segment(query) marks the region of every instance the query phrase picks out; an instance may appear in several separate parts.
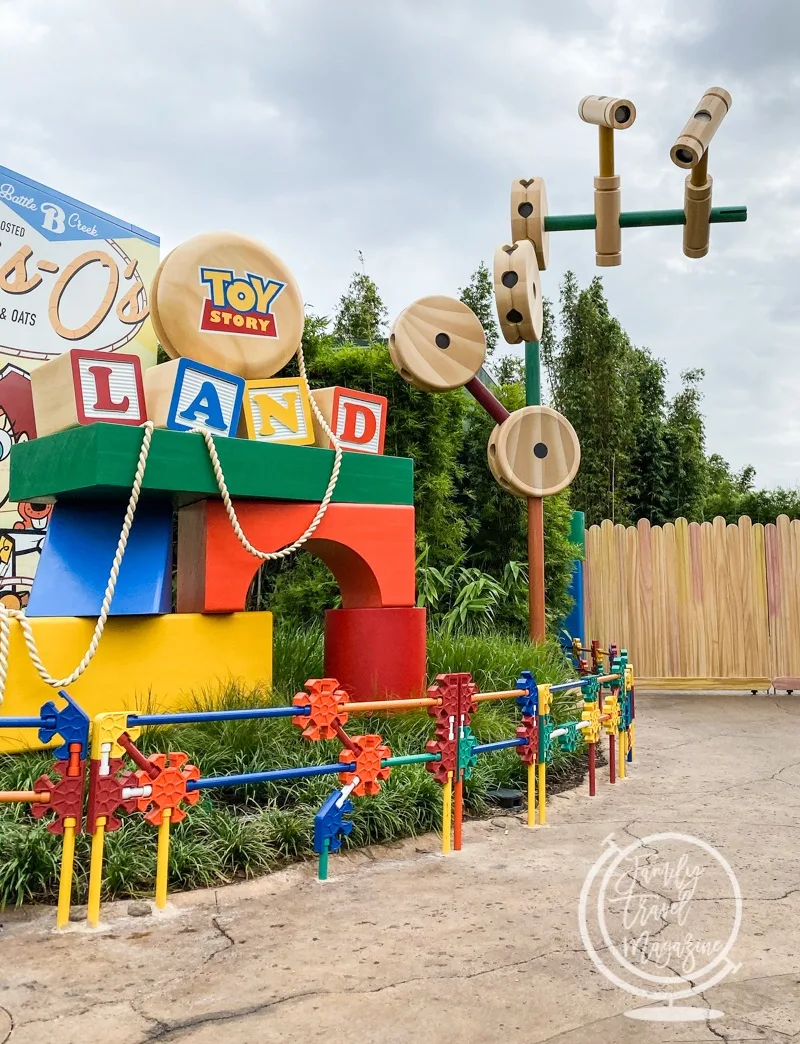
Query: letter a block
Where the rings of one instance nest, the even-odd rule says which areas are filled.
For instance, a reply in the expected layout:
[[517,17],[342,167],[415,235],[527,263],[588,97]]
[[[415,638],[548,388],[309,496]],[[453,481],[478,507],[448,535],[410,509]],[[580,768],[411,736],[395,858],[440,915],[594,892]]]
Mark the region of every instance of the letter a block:
[[[383,454],[388,401],[385,397],[341,387],[332,387],[323,389],[314,389],[311,393],[327,423],[339,440],[343,450]],[[331,442],[314,417],[314,427],[317,446],[331,448]]]
[[309,394],[306,382],[300,378],[275,378],[247,381],[244,393],[242,434],[253,440],[265,442],[301,445],[314,445],[315,439]]
[[239,422],[245,383],[244,378],[184,358],[151,367],[146,371],[144,383],[148,414],[155,426],[180,431],[189,431],[196,428],[207,430],[215,435],[235,436]]
[[37,435],[42,436],[78,426],[101,421],[139,426],[146,418],[141,362],[138,356],[79,349],[71,349],[32,372],[31,385]]

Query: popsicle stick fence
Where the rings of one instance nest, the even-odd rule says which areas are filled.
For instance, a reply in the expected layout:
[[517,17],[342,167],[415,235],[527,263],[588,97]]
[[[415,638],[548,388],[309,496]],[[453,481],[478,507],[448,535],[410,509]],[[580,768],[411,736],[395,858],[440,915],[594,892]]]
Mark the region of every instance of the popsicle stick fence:
[[778,688],[800,687],[782,683],[800,679],[800,599],[796,582],[800,551],[800,522],[781,515],[774,524],[754,524],[745,515],[734,525],[717,516],[712,523],[689,523],[683,518],[659,527],[642,520],[634,527],[615,526],[608,520],[586,531],[585,594],[587,630],[605,641],[612,635],[620,637],[636,664],[639,686],[658,688],[720,688],[765,689],[774,681]]
[[[47,829],[64,837],[56,927],[64,927],[69,919],[76,833],[84,830],[92,836],[87,916],[90,927],[99,925],[105,836],[123,826],[121,813],[140,814],[158,830],[155,902],[159,909],[167,904],[170,831],[198,801],[202,791],[318,776],[337,776],[341,787],[331,793],[314,819],[314,849],[319,858],[318,878],[327,879],[330,854],[337,852],[352,829],[353,797],[374,796],[395,767],[422,763],[442,787],[442,852],[448,853],[462,848],[463,790],[480,756],[514,748],[527,768],[528,826],[535,826],[538,788],[538,825],[546,825],[546,772],[556,749],[575,751],[585,744],[589,757],[589,794],[596,795],[596,747],[603,734],[609,735],[609,782],[624,778],[635,749],[633,670],[624,651],[603,653],[592,643],[593,673],[579,656],[580,677],[559,685],[538,684],[531,673],[523,670],[513,689],[480,694],[469,673],[440,674],[424,698],[351,703],[335,679],[311,679],[290,706],[155,714],[109,712],[90,720],[65,691],[60,692],[67,705],[59,711],[51,701],[36,718],[0,718],[0,727],[36,728],[43,743],[61,737],[52,776],[40,776],[30,792],[0,792],[0,802],[28,802],[35,818],[54,813]],[[144,754],[135,743],[144,727],[290,717],[307,741],[340,739],[343,749],[334,763],[205,777],[183,752]],[[405,713],[426,708],[434,723],[434,734],[423,752],[395,757],[379,734],[352,735],[344,729],[350,718],[377,711]],[[470,724],[479,702],[513,700],[521,713],[514,737],[479,745]],[[557,725],[552,718],[552,695],[561,692],[576,694],[576,718]],[[604,655],[609,666],[604,674],[599,665]]]

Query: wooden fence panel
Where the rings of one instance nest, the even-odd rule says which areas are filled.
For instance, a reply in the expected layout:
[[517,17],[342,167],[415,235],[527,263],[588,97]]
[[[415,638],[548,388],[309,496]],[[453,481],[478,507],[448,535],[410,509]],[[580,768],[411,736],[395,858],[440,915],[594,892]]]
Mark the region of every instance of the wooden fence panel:
[[800,558],[800,523],[781,516],[774,525],[753,524],[747,516],[728,526],[720,516],[711,523],[689,523],[684,519],[654,527],[645,520],[626,528],[606,521],[587,530],[585,579],[587,638],[598,638],[605,647],[612,641],[627,649],[641,683],[666,687],[765,688],[774,677],[800,677],[800,586],[797,581]]

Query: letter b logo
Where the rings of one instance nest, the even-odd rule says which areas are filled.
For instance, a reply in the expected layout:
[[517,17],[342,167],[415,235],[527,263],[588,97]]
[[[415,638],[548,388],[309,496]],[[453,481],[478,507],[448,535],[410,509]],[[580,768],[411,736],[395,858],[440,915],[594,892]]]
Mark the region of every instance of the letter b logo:
[[50,202],[40,204],[40,208],[43,214],[43,227],[50,232],[63,233],[65,230],[65,214],[62,208]]

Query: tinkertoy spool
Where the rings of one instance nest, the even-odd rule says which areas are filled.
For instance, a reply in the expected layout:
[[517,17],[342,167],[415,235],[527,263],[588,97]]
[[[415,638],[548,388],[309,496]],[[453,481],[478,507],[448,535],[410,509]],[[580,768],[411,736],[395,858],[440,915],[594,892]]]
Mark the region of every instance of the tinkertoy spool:
[[580,447],[577,435],[569,421],[555,410],[542,406],[528,406],[512,413],[508,419],[494,429],[488,443],[488,462],[493,475],[500,485],[509,492],[520,497],[539,498],[555,494],[567,487],[577,472],[580,462]]
[[151,291],[152,322],[157,335],[167,354],[174,359],[182,356],[249,379],[270,378],[292,358],[300,342],[305,321],[302,295],[288,267],[269,249],[257,241],[235,233],[215,232],[196,236],[172,250],[158,268]]
[[508,343],[531,342],[540,341],[543,327],[543,303],[539,270],[536,253],[530,240],[521,240],[511,245],[504,245],[497,248],[494,259],[494,282],[496,309],[504,338]]
[[475,377],[485,360],[486,338],[481,322],[468,306],[453,298],[442,296],[430,296],[418,300],[401,312],[393,324],[389,339],[389,351],[394,366],[406,381],[419,389],[432,392],[443,392],[461,387]]
[[539,271],[545,271],[549,262],[549,234],[545,229],[545,219],[548,213],[547,195],[544,179],[537,177],[527,179],[517,179],[512,183],[511,194],[511,233],[513,242],[528,240],[534,245]]

